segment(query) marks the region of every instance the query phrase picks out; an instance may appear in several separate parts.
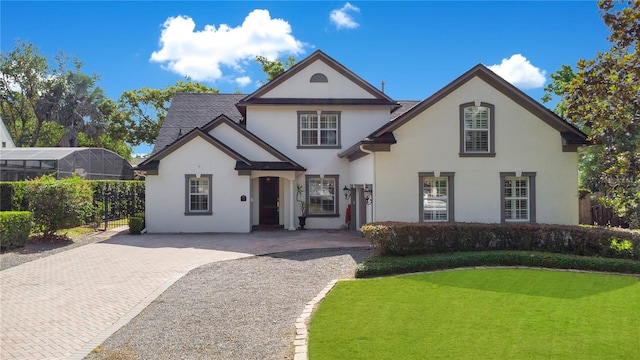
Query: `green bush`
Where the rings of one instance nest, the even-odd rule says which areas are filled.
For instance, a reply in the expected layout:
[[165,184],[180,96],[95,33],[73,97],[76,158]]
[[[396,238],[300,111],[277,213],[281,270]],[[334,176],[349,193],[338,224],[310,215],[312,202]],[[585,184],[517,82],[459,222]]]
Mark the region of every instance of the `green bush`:
[[73,177],[57,180],[52,176],[46,176],[27,182],[26,191],[29,198],[29,206],[34,218],[35,229],[42,232],[44,237],[52,237],[57,230],[82,225],[86,219],[91,218],[94,210],[92,202],[92,191],[88,183],[77,177]]
[[521,266],[543,268],[583,270],[635,274],[640,274],[640,262],[635,260],[580,256],[552,253],[516,251],[486,251],[484,252],[464,252],[449,254],[439,254],[404,256],[390,256],[372,255],[356,268],[355,276],[360,278],[378,276],[468,267],[489,266]]
[[135,234],[140,234],[141,232],[145,227],[145,221],[144,214],[135,214],[137,215],[133,216],[128,219],[129,225],[130,233]]
[[27,196],[25,196],[25,189],[27,182],[21,181],[23,182],[0,182],[0,211],[26,211],[29,209]]
[[585,256],[597,256],[615,258],[640,259],[640,233],[636,231],[607,229],[594,227],[536,224],[490,224],[468,223],[416,223],[384,222],[364,225],[361,230],[365,236],[371,243],[375,253],[382,255],[397,255],[402,256],[420,254],[467,251],[506,250],[538,251],[580,255]]
[[27,243],[31,231],[33,218],[31,213],[27,211],[2,211],[0,214],[0,249],[10,249],[23,246]]

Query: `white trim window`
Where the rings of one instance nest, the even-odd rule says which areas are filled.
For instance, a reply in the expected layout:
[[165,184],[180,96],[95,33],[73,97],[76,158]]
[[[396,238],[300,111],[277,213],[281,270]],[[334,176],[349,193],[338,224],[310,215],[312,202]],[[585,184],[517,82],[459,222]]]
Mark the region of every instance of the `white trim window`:
[[423,184],[423,221],[448,221],[449,217],[448,204],[449,182],[447,177],[424,177]]
[[335,112],[319,113],[315,113],[299,112],[299,146],[304,147],[328,147],[339,146],[339,113]]
[[469,106],[464,108],[464,153],[488,153],[490,150],[490,108],[483,106]]
[[526,222],[530,220],[530,205],[529,177],[514,177],[508,176],[504,178],[504,217],[505,221],[524,221]]
[[185,193],[185,214],[192,215],[196,215],[211,214],[212,212],[211,205],[212,175],[202,175],[199,177],[193,174],[189,174],[185,176],[186,195]]
[[338,181],[338,177],[333,175],[326,175],[322,178],[318,176],[308,175],[307,178],[307,188],[308,216],[336,216],[338,213],[338,203],[336,194],[336,190]]

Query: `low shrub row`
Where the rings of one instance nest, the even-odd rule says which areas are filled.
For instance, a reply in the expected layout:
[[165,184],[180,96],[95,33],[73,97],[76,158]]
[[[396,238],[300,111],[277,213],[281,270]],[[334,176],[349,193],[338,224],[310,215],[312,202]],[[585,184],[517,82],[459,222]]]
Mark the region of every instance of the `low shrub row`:
[[405,256],[409,255],[454,252],[497,250],[537,251],[578,255],[640,260],[640,232],[592,227],[538,224],[491,224],[469,223],[417,223],[383,222],[364,225],[361,229],[364,235],[371,243],[375,254],[382,255]]
[[32,213],[27,211],[4,211],[0,213],[0,249],[5,250],[11,249],[23,246],[27,243],[31,231],[33,220]]
[[145,214],[143,213],[138,213],[128,219],[130,233],[133,234],[141,234],[142,230],[146,227],[145,220]]
[[487,251],[485,252],[464,252],[448,254],[440,254],[405,256],[390,256],[372,255],[356,267],[355,276],[359,278],[449,269],[465,267],[488,266],[517,266],[541,268],[566,269],[635,274],[640,274],[640,262],[635,260],[580,256],[552,253],[516,251]]

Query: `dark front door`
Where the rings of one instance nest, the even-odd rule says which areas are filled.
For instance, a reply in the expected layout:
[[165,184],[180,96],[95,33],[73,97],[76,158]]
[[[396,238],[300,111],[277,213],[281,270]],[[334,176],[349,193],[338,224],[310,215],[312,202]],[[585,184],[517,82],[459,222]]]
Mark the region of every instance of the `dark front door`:
[[260,225],[279,225],[279,177],[261,177],[259,180],[259,219]]

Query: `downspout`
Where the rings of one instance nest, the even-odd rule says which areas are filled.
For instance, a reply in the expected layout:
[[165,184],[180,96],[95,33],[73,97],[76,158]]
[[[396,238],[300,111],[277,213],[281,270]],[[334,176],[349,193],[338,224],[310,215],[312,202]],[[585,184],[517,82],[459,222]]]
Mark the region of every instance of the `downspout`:
[[363,144],[360,144],[359,149],[363,152],[368,154],[372,154],[373,158],[373,175],[372,194],[373,200],[371,210],[371,221],[374,222],[376,218],[375,217],[375,207],[376,195],[375,197],[376,177],[377,173],[376,172],[376,161],[375,152],[373,151],[367,150],[365,149]]

